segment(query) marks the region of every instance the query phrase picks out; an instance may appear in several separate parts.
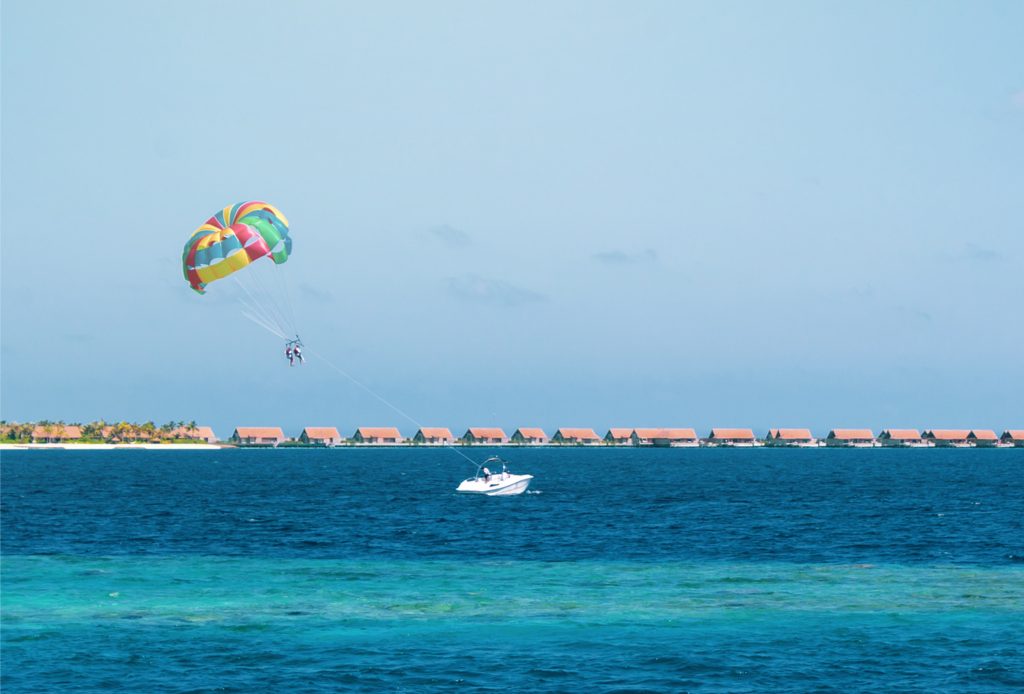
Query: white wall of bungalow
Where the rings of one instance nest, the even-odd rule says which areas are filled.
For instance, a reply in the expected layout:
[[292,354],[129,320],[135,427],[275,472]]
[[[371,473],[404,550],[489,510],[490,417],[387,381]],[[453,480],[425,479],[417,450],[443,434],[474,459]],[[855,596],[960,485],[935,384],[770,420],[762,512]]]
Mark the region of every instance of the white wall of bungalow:
[[997,447],[999,444],[999,438],[993,430],[980,430],[974,429],[968,434],[968,439],[971,444],[976,447]]
[[551,444],[562,445],[600,445],[601,439],[593,429],[583,428],[559,428],[551,439]]
[[510,439],[510,443],[518,445],[546,445],[549,441],[548,437],[543,429],[535,427],[522,427],[516,429]]
[[449,445],[454,442],[454,438],[451,432],[448,428],[440,427],[421,427],[416,433],[411,442],[418,445],[434,445],[438,446]]
[[919,432],[914,429],[885,429],[879,435],[878,440],[882,447],[928,447],[930,444],[922,438]]
[[607,445],[633,445],[632,435],[633,433],[633,428],[613,428],[609,429],[603,438],[603,442]]
[[333,427],[305,427],[298,438],[299,441],[305,444],[319,446],[335,446],[339,445],[343,442],[343,438],[337,428]]
[[286,439],[282,429],[278,427],[237,427],[234,431],[231,437],[231,442],[238,445],[263,446],[276,446],[285,441]]
[[812,434],[809,429],[791,428],[780,428],[778,429],[770,429],[768,435],[764,441],[765,446],[778,447],[817,447],[820,443]]
[[631,440],[634,446],[677,447],[695,447],[700,445],[700,441],[694,429],[690,428],[635,428],[631,435]]
[[875,447],[879,445],[873,432],[871,429],[832,429],[823,441],[826,447],[851,447],[860,448]]
[[375,446],[392,445],[399,445],[405,442],[399,430],[395,427],[359,427],[355,432],[351,438],[352,443],[359,445],[371,445]]
[[1024,429],[1006,429],[1000,437],[1000,444],[1004,446],[1015,447],[1024,447]]
[[502,429],[497,427],[470,427],[459,441],[464,445],[505,445],[508,441],[508,437]]
[[737,428],[713,428],[705,440],[705,445],[712,446],[739,447],[751,447],[761,445],[751,429]]
[[969,438],[971,431],[967,429],[954,430],[934,429],[924,431],[922,439],[932,446],[939,447],[946,447],[967,448],[973,445]]

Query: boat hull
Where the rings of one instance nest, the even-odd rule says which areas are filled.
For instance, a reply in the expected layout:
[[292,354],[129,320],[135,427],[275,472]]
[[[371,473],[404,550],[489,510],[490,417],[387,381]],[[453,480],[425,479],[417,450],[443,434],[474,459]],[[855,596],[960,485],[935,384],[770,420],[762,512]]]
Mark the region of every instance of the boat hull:
[[460,493],[485,495],[490,496],[506,496],[522,494],[527,490],[532,479],[532,475],[494,475],[487,481],[482,478],[470,478],[463,481],[459,486],[456,491]]

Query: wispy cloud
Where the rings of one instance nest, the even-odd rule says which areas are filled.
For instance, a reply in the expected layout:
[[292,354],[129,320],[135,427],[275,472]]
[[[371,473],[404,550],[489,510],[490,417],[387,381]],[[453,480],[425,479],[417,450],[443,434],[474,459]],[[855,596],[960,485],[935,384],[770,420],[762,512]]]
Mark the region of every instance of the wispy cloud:
[[445,244],[451,247],[465,247],[472,244],[472,237],[466,232],[446,224],[434,227],[428,230],[428,234]]
[[618,250],[614,250],[594,253],[592,257],[597,261],[607,265],[630,265],[654,263],[657,259],[657,252],[653,249],[646,249],[642,251],[629,253]]
[[973,243],[968,243],[963,252],[963,256],[970,260],[981,262],[991,262],[1001,260],[1003,256],[999,252],[992,249],[986,248]]
[[458,277],[448,278],[446,282],[449,293],[460,300],[511,307],[546,301],[547,297],[543,294],[499,280],[486,278],[473,274]]

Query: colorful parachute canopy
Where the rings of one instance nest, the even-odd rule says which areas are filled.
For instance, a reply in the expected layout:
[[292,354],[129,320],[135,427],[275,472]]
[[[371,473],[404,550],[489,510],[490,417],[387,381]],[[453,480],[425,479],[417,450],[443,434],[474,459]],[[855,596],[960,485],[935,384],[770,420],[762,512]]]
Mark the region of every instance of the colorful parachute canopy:
[[292,243],[288,233],[288,222],[284,215],[270,204],[258,201],[250,201],[228,206],[214,215],[195,231],[185,245],[183,255],[183,273],[192,288],[202,294],[209,283],[228,276],[261,258],[269,256],[278,264],[285,262],[290,254]]

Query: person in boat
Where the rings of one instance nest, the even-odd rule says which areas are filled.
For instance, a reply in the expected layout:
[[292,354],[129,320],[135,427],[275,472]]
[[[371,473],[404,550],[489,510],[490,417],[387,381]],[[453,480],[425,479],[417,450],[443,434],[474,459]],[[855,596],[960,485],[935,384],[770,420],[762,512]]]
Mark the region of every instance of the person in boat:
[[285,355],[287,360],[289,361],[290,366],[294,366],[294,354],[292,346],[290,344],[286,346]]
[[491,472],[490,471],[487,467],[483,467],[481,473],[482,471],[483,477],[485,482],[489,482],[491,476]]

